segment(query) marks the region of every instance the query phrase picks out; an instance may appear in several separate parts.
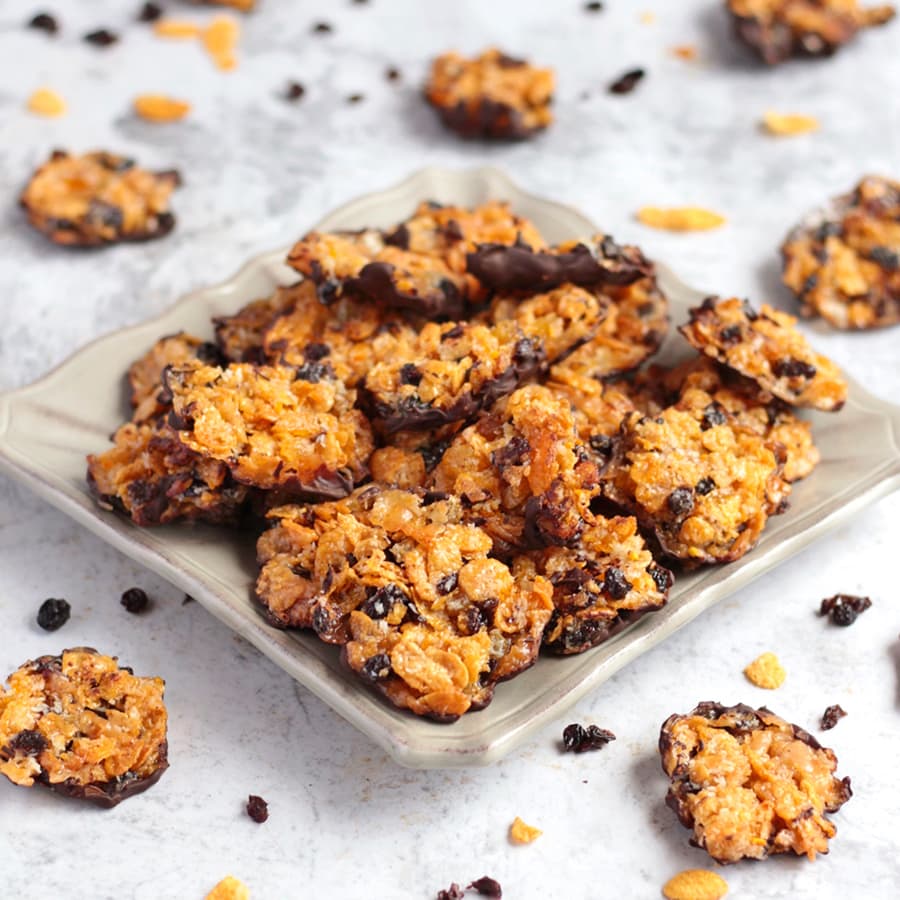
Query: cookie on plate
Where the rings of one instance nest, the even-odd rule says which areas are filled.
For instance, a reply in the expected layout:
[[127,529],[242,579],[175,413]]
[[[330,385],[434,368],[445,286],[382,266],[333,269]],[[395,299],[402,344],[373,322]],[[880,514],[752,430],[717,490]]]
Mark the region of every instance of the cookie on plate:
[[180,182],[180,177],[176,171],[153,172],[139,168],[131,159],[100,151],[78,156],[55,150],[49,160],[37,169],[21,195],[20,201],[31,225],[55,243],[68,246],[93,247],[126,241],[143,241],[164,236],[175,226],[175,218],[169,207],[169,197]]
[[826,814],[835,812],[851,797],[850,778],[836,778],[837,759],[832,750],[822,747],[812,735],[763,708],[757,709],[741,704],[729,707],[713,702],[703,702],[687,715],[671,715],[662,725],[659,742],[663,770],[672,779],[666,800],[684,826],[693,830],[692,841],[720,863],[732,863],[744,858],[762,859],[772,855],[791,852],[814,859],[818,853],[828,853],[828,842],[837,830]]
[[102,453],[88,455],[87,482],[102,507],[126,513],[138,526],[149,527],[180,520],[208,522],[212,524],[230,525],[238,523],[249,494],[248,487],[236,482],[225,463],[193,452],[178,440],[176,433],[162,419],[140,423],[129,422],[121,426],[112,437],[114,446]]
[[553,120],[551,109],[556,77],[551,69],[535,67],[523,60],[513,58],[492,47],[473,59],[452,51],[441,55],[433,61],[425,92],[426,99],[437,111],[446,127],[463,137],[502,140],[520,140],[528,138],[549,126]]
[[15,784],[27,787],[38,784],[62,794],[109,808],[155,784],[167,767],[167,712],[163,701],[164,683],[161,679],[135,676],[130,669],[118,665],[116,658],[102,655],[90,648],[74,648],[27,662],[9,677],[7,690],[0,689],[0,772]]
[[368,474],[367,462],[373,448],[372,432],[365,416],[353,407],[355,393],[347,390],[326,364],[311,362],[299,367],[277,367],[232,363],[225,369],[196,362],[165,369],[164,384],[171,396],[172,410],[167,419],[183,445],[204,458],[225,463],[236,481],[264,490],[279,490],[290,496],[328,498],[344,496]]
[[748,303],[737,298],[724,299],[709,297],[700,306],[690,310],[690,321],[678,328],[692,346],[731,369],[755,381],[761,388],[793,406],[811,407],[825,412],[837,412],[843,405],[847,396],[847,384],[837,366],[830,360],[812,349],[806,339],[796,328],[796,319],[763,303],[758,313]]
[[603,642],[624,626],[637,620],[642,614],[661,608],[665,602],[674,577],[669,570],[657,564],[638,531],[636,519],[629,517],[606,518],[587,513],[585,525],[573,546],[548,548],[527,553],[538,573],[547,578],[553,586],[554,611],[543,635],[543,646],[553,653],[565,655],[580,653]]
[[769,65],[778,64],[794,56],[828,56],[853,39],[860,29],[885,24],[895,16],[895,7],[885,4],[864,8],[855,0],[734,0],[726,0],[726,5],[733,18],[736,34]]
[[631,512],[647,528],[654,533],[664,553],[682,561],[696,563],[723,563],[738,559],[756,544],[769,516],[784,510],[790,487],[782,477],[785,452],[779,445],[769,444],[759,436],[729,423],[726,419],[706,422],[685,410],[671,406],[652,417],[634,411],[624,418],[619,435],[614,440],[610,463],[602,475],[601,486],[606,498]]
[[821,316],[833,326],[842,329],[866,329],[894,325],[900,322],[900,182],[876,176],[866,176],[850,193],[833,199],[827,208],[813,213],[789,234],[782,246],[783,282],[797,295],[803,316]]

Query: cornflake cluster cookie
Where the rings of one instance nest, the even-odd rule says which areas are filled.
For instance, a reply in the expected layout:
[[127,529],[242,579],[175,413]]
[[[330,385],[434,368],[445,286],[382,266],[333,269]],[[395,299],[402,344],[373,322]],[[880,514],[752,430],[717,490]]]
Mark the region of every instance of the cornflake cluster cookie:
[[667,566],[731,562],[752,549],[770,516],[784,511],[792,482],[808,476],[819,460],[809,424],[794,413],[793,404],[837,409],[844,385],[832,364],[812,351],[787,317],[766,308],[755,315],[739,301],[708,301],[682,329],[700,353],[674,367],[646,366],[668,330],[668,303],[652,264],[636,246],[619,245],[606,233],[550,246],[533,224],[496,200],[471,209],[425,202],[394,227],[306,235],[291,249],[289,262],[304,278],[214,320],[215,344],[183,332],[160,339],[127,372],[133,417],[113,434],[113,447],[88,459],[88,480],[101,505],[125,513],[139,526],[196,521],[255,529],[259,570],[255,592],[264,615],[274,626],[307,630],[340,650],[349,667],[397,706],[444,721],[488,704],[496,685],[526,669],[539,653],[582,653],[666,603],[674,576]]
[[851,797],[850,778],[836,778],[837,760],[832,750],[823,747],[808,732],[783,720],[766,708],[754,709],[742,704],[730,707],[706,701],[686,715],[671,715],[662,726],[659,743],[663,769],[672,781],[666,800],[684,826],[693,830],[692,841],[720,863],[732,863],[745,858],[756,859],[791,852],[814,859],[818,853],[828,853],[828,843],[837,830],[826,814],[836,812]]
[[180,183],[180,175],[174,171],[152,172],[140,168],[131,159],[100,151],[78,156],[55,150],[49,160],[37,169],[19,199],[31,225],[55,243],[66,246],[93,247],[125,241],[143,241],[164,236],[175,226],[175,218],[169,208],[169,196]]
[[109,808],[155,784],[167,767],[167,712],[163,702],[164,683],[161,678],[138,677],[115,660],[89,648],[75,648],[27,662],[9,677],[7,690],[0,690],[0,772],[14,783],[28,788],[36,783],[62,794]]
[[897,324],[900,320],[900,182],[876,176],[866,176],[850,193],[833,199],[827,208],[813,213],[789,234],[782,246],[783,281],[798,297],[802,316],[821,316],[834,327],[847,330],[875,328]]
[[553,120],[551,106],[555,84],[554,72],[550,69],[537,68],[522,60],[511,57],[496,48],[492,48],[469,60],[456,52],[445,53],[433,61],[425,93],[427,100],[438,112],[445,126],[465,138],[480,138],[502,140],[520,140],[528,138],[549,126]]
[[860,29],[885,24],[894,17],[896,9],[888,3],[864,8],[857,0],[739,0],[726,0],[726,6],[732,16],[737,36],[750,47],[769,65],[778,64],[794,56],[829,56],[853,39]]
[[796,319],[765,304],[756,312],[748,303],[737,298],[721,299],[710,297],[699,307],[690,310],[690,322],[678,329],[695,348],[754,381],[774,396],[794,406],[810,407],[829,412],[837,411],[843,406],[847,395],[847,384],[836,365],[824,356],[815,352],[796,328]]

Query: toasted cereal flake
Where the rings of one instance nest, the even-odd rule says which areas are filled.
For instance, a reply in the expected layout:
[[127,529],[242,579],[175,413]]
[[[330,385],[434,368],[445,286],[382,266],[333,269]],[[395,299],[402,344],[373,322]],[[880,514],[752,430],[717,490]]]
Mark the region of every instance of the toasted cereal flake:
[[662,889],[663,896],[671,900],[719,900],[727,894],[728,886],[725,880],[715,872],[701,869],[689,869],[678,873],[666,882]]
[[59,94],[52,90],[45,88],[40,88],[32,93],[28,100],[27,105],[28,110],[36,114],[48,117],[57,117],[63,115],[66,111],[66,104],[63,98]]
[[744,669],[745,676],[755,685],[762,688],[772,690],[779,688],[785,682],[786,672],[776,655],[770,652],[766,652],[761,655]]
[[213,61],[219,68],[227,70],[236,67],[237,61],[234,53],[240,34],[240,27],[236,20],[228,16],[216,16],[202,34],[202,42]]
[[519,844],[530,844],[543,834],[542,830],[527,824],[521,818],[517,816],[514,820],[509,829],[509,837],[512,843]]
[[696,47],[692,45],[677,45],[671,48],[672,54],[676,57],[686,61],[693,61],[697,59],[698,55],[698,51]]
[[193,39],[201,36],[201,27],[196,23],[188,21],[175,19],[161,19],[154,24],[154,33],[159,37],[170,39]]
[[671,208],[643,207],[636,214],[637,219],[643,224],[655,228],[674,231],[689,231],[714,229],[724,224],[727,220],[722,216],[709,210],[698,207],[675,207]]
[[764,131],[775,136],[791,136],[809,133],[819,130],[820,124],[815,117],[799,114],[783,114],[770,110],[764,114],[761,124]]
[[250,896],[250,892],[246,885],[236,878],[230,875],[220,881],[206,896],[205,900],[249,900]]
[[135,112],[142,118],[149,121],[162,122],[178,121],[184,118],[189,112],[191,108],[190,103],[162,95],[147,94],[136,97],[133,104]]

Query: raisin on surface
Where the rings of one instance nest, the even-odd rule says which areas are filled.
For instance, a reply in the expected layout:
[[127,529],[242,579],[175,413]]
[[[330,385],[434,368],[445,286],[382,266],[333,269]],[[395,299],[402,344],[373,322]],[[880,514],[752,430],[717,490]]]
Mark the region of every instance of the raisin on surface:
[[572,723],[563,730],[563,746],[564,752],[571,752],[580,753],[602,749],[611,741],[616,739],[612,732],[595,725],[591,725],[586,728],[578,723]]
[[149,598],[146,592],[142,588],[132,587],[124,592],[121,596],[120,603],[129,613],[138,614],[145,612],[149,605]]
[[65,599],[49,598],[42,603],[37,614],[37,624],[46,631],[56,631],[69,620],[71,613],[71,606]]
[[51,15],[47,13],[38,13],[28,22],[27,27],[32,29],[45,31],[47,34],[54,35],[58,32],[59,28],[57,20]]
[[246,811],[249,817],[255,822],[261,824],[265,822],[268,818],[268,808],[267,803],[262,797],[255,795],[249,795],[246,807]]
[[625,73],[612,83],[609,87],[609,92],[617,95],[627,94],[633,91],[646,75],[645,70],[638,68]]
[[853,624],[861,613],[871,607],[872,603],[869,597],[842,594],[838,594],[822,600],[819,611],[820,616],[830,616],[832,623],[839,626],[847,627]]
[[163,9],[157,3],[151,2],[145,2],[140,9],[137,17],[139,22],[155,22],[163,15]]
[[479,895],[497,900],[502,897],[502,888],[498,881],[487,876],[482,877],[470,883],[467,887],[476,891]]
[[821,721],[821,730],[829,730],[835,727],[838,721],[848,714],[840,705],[831,705],[824,711]]

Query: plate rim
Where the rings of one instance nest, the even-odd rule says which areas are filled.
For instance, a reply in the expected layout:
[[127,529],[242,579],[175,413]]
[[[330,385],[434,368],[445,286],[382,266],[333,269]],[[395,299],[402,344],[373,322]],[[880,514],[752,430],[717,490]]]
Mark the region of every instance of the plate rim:
[[[849,378],[853,399],[866,411],[887,420],[897,454],[866,474],[861,490],[811,528],[802,529],[745,566],[729,574],[726,567],[709,567],[710,575],[691,596],[692,603],[642,619],[630,630],[633,639],[620,647],[557,700],[543,694],[542,702],[511,716],[514,724],[478,741],[464,737],[467,746],[453,746],[452,725],[434,725],[434,730],[421,729],[421,721],[380,701],[386,714],[375,718],[350,695],[362,694],[365,687],[341,683],[312,657],[308,657],[320,673],[299,671],[298,664],[261,619],[257,622],[235,610],[196,573],[142,540],[142,531],[125,529],[118,515],[113,519],[85,500],[86,494],[71,494],[45,480],[37,466],[30,467],[7,438],[9,419],[15,406],[48,389],[73,364],[105,342],[123,339],[163,321],[189,305],[204,303],[207,307],[218,297],[239,291],[240,282],[261,271],[273,276],[284,268],[285,247],[256,254],[221,282],[189,291],[156,315],[95,337],[29,384],[0,393],[0,468],[110,545],[195,596],[209,612],[249,642],[376,743],[401,765],[416,768],[450,768],[490,764],[500,759],[555,715],[560,714],[650,647],[666,639],[711,606],[789,558],[870,503],[900,488],[900,407],[882,400]],[[461,183],[481,179],[489,189],[499,187],[512,203],[533,202],[582,222],[591,232],[598,229],[579,209],[524,190],[496,166],[456,168],[428,166],[381,190],[371,191],[340,204],[312,227],[322,231],[363,205],[387,201],[438,180],[458,179]],[[683,283],[664,263],[657,266],[666,288],[702,297],[706,294]],[[399,715],[408,725],[398,730]],[[662,624],[663,635],[652,625]]]

